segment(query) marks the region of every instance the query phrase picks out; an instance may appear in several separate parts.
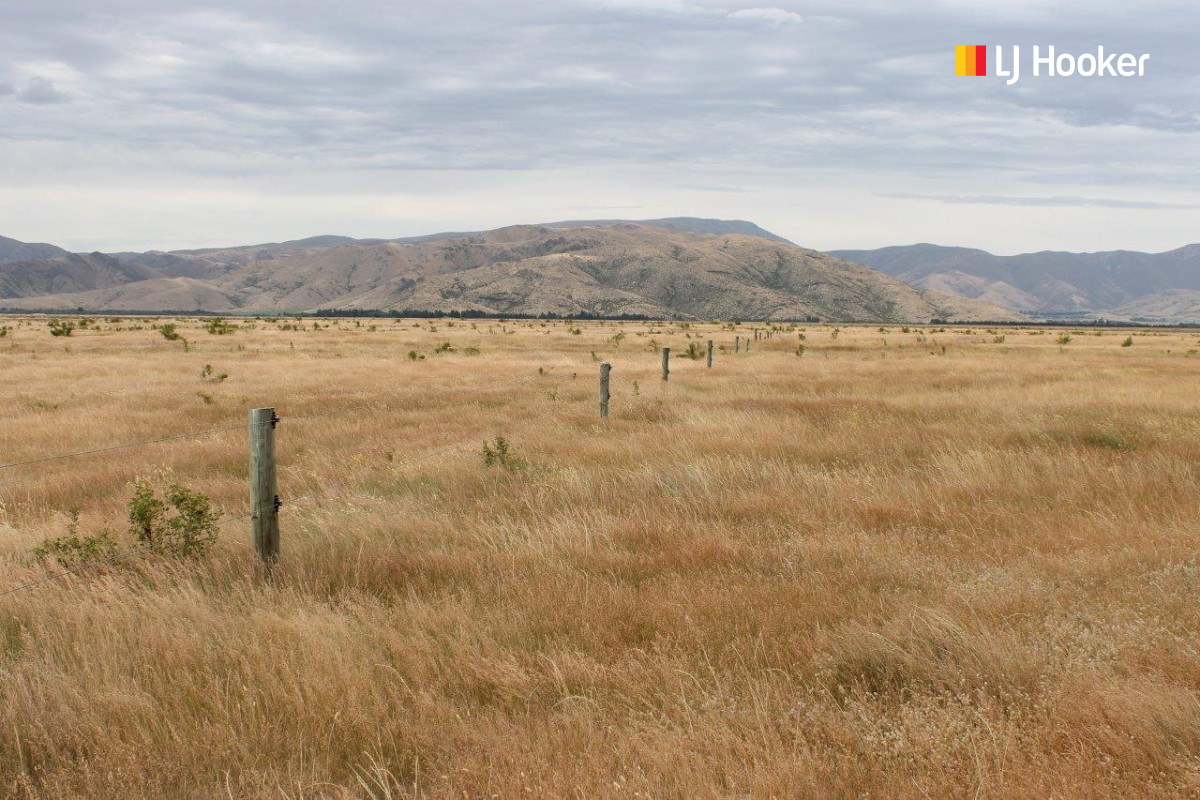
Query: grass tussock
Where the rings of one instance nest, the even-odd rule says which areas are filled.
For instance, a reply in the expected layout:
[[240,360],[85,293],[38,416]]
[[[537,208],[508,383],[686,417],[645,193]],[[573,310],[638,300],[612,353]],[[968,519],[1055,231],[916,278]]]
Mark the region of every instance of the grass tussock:
[[[749,329],[693,324],[328,320],[95,320],[53,337],[44,319],[5,319],[0,376],[8,392],[0,444],[5,462],[234,425],[199,437],[7,469],[0,476],[0,591],[80,562],[91,534],[130,529],[130,497],[161,473],[187,487],[205,547],[186,557],[154,549],[0,598],[0,797],[391,798],[460,797],[1173,797],[1200,794],[1200,564],[1200,418],[1187,331],[1140,333],[1136,349],[1112,332],[1057,341],[1058,331],[937,329],[803,326],[733,354],[733,338]],[[257,566],[246,521],[246,410],[277,407],[283,560],[270,575]],[[665,384],[650,339],[679,353],[712,337],[716,362],[679,358]],[[597,359],[613,364],[610,419],[597,418]],[[209,509],[226,511],[212,543]]]

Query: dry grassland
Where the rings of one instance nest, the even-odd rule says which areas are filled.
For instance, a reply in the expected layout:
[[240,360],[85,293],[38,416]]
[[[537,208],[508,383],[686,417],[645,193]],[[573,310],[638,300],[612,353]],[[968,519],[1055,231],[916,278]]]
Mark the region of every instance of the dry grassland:
[[[210,556],[192,562],[140,556],[0,597],[0,796],[27,798],[106,797],[1161,797],[1200,794],[1200,334],[1171,332],[1080,332],[1059,344],[1060,330],[804,326],[753,344],[750,354],[718,353],[715,367],[675,357],[670,383],[660,382],[655,344],[681,351],[710,337],[731,350],[735,331],[703,326],[536,322],[367,320],[298,331],[254,320],[228,335],[209,335],[200,320],[177,320],[189,349],[130,319],[52,339],[43,318],[9,318],[0,346],[0,463],[234,424],[235,431],[0,470],[0,591],[48,574],[30,555],[42,539],[63,534],[74,506],[83,532],[124,528],[130,481],[165,468],[236,515],[246,509],[246,410],[277,406],[284,551],[273,580],[257,571],[246,520],[231,520]],[[613,363],[611,419],[597,420],[597,358]],[[485,468],[481,444],[506,436],[518,463]]]

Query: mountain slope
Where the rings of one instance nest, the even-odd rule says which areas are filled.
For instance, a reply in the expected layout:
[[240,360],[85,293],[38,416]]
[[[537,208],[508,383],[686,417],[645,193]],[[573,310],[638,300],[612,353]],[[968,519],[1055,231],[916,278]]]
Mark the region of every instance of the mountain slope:
[[1200,244],[1158,254],[1129,251],[1087,253],[1043,252],[999,257],[981,250],[920,244],[871,250],[836,250],[830,254],[872,267],[921,288],[937,288],[1025,312],[1053,315],[1093,314],[1111,316],[1157,310],[1171,319],[1195,318],[1184,304],[1170,302],[1170,293],[1200,290]]
[[651,227],[684,232],[707,234],[734,234],[757,237],[771,241],[792,244],[789,240],[770,232],[751,222],[743,220],[726,220],[689,217],[674,217],[639,221],[617,220],[568,221],[546,224],[545,227],[562,228],[593,227],[605,227],[631,223]]
[[0,298],[19,298],[80,292],[117,286],[158,276],[155,271],[139,266],[124,264],[109,256],[100,253],[78,254],[58,251],[62,254],[36,260],[11,261],[0,264]]
[[68,251],[49,244],[27,243],[6,237],[0,236],[0,264],[13,262],[28,261],[61,257],[69,255]]
[[[69,287],[35,294],[9,292],[0,305],[16,309],[104,309],[130,311],[300,311],[321,309],[472,310],[498,314],[628,314],[699,319],[818,319],[840,321],[927,321],[932,319],[1017,320],[1020,316],[981,302],[920,291],[868,268],[760,235],[697,233],[663,226],[604,221],[598,224],[514,226],[478,234],[447,235],[410,240],[351,240],[335,236],[236,248],[126,254],[110,260],[110,280],[77,281]],[[685,220],[682,224],[713,228],[710,221]]]

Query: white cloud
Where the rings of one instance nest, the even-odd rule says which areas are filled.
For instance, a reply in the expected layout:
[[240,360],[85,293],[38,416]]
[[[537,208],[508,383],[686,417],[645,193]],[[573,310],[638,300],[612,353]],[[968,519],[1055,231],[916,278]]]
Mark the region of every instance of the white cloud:
[[[1200,27],[1200,5],[1172,0],[1136,0],[1095,13],[1023,0],[1015,7],[993,2],[985,19],[971,10],[976,0],[804,0],[505,0],[342,0],[205,0],[203,13],[192,0],[56,0],[52,3],[0,2],[0,234],[82,247],[191,245],[291,238],[321,232],[383,236],[578,216],[570,207],[644,205],[643,216],[697,215],[748,218],[808,245],[854,247],[918,239],[963,241],[1001,251],[1064,248],[1167,249],[1195,236],[1193,205],[1200,203],[1200,126],[1191,34]],[[958,41],[1069,43],[1082,38],[1153,55],[1153,73],[1133,81],[1036,80],[1026,74],[1019,85],[955,79],[945,54]],[[916,197],[1133,198],[1152,205],[995,206],[982,216],[975,206]],[[118,191],[121,204],[95,201]],[[740,193],[696,188],[735,185]]]
[[26,86],[17,93],[17,97],[21,102],[37,105],[48,105],[69,102],[69,97],[56,89],[55,84],[49,79],[39,76],[31,77]]
[[776,27],[801,23],[804,19],[800,14],[775,7],[756,8],[744,9],[732,12],[727,15],[730,19],[755,21],[768,23]]

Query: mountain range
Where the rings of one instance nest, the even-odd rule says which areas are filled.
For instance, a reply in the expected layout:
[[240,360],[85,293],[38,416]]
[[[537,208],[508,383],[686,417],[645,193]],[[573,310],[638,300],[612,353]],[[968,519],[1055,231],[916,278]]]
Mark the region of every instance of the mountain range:
[[1023,316],[993,304],[935,289],[917,289],[868,267],[796,245],[749,222],[672,218],[646,221],[596,220],[513,226],[485,232],[449,233],[390,240],[323,236],[288,242],[195,250],[75,254],[55,247],[0,238],[0,306],[10,310],[109,311],[252,313],[325,310],[476,311],[493,314],[642,315],[652,318],[903,322],[946,321],[1017,321]]
[[1036,317],[1053,318],[1103,318],[1153,323],[1200,322],[1200,243],[1161,253],[1126,251],[1075,253],[1049,251],[999,257],[983,250],[922,244],[869,250],[834,250],[831,255],[872,267],[921,289],[947,292],[1008,308]]

